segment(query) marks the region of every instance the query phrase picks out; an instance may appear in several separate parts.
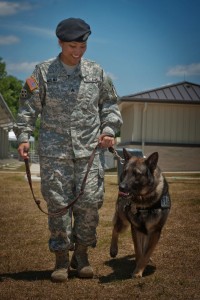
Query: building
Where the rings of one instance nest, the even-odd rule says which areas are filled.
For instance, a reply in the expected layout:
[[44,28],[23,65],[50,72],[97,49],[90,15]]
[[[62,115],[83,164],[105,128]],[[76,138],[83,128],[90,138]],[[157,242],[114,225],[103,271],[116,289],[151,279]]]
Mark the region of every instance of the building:
[[200,171],[200,85],[185,81],[175,84],[169,85],[135,94],[121,97],[119,100],[119,105],[122,115],[124,124],[121,129],[121,140],[120,147],[133,148],[141,148],[145,156],[155,151],[159,151],[159,164],[164,171]]

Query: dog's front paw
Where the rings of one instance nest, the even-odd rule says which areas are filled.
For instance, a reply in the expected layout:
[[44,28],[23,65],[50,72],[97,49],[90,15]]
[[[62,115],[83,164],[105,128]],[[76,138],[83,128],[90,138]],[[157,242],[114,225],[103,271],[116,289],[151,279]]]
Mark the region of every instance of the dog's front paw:
[[132,275],[132,278],[142,278],[142,274],[143,272],[142,271],[136,272],[134,271]]
[[112,247],[111,245],[110,250],[110,256],[113,258],[117,256],[118,252],[118,247]]

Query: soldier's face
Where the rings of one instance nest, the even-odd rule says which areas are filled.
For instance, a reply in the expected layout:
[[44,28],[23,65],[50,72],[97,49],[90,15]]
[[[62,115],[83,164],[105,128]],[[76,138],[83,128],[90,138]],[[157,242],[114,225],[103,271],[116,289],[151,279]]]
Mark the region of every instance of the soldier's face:
[[77,65],[80,61],[81,58],[85,52],[87,47],[87,43],[86,42],[82,43],[78,42],[65,42],[61,41],[59,42],[62,49],[61,58],[61,59],[65,64],[73,66],[73,65]]

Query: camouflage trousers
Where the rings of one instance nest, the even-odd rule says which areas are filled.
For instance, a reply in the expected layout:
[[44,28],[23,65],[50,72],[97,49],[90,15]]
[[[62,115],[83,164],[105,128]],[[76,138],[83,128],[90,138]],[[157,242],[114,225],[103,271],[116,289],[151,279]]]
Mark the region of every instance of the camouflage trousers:
[[[96,153],[93,164],[88,175],[84,191],[84,193],[67,212],[64,216],[52,217],[48,216],[48,221],[50,233],[49,245],[50,251],[54,252],[71,248],[73,243],[79,243],[88,246],[95,246],[97,238],[96,235],[96,230],[99,220],[99,216],[98,209],[103,205],[104,189],[104,162],[102,158],[100,159],[99,153]],[[71,159],[62,159],[42,156],[40,159],[41,185],[41,191],[44,198],[47,203],[48,211],[50,212],[54,212],[59,210],[73,201],[78,194],[88,165],[89,158]]]

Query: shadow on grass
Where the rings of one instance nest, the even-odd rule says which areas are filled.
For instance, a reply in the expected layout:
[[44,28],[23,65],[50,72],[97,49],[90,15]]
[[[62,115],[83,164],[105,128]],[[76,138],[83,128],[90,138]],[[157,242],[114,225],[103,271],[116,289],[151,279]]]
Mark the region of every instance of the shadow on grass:
[[[105,266],[106,265],[112,268],[113,272],[110,274],[106,276],[103,276],[99,277],[100,284],[101,283],[109,283],[113,281],[132,279],[132,274],[135,267],[135,263],[134,256],[132,255],[127,255],[127,256],[119,258],[113,259],[111,259],[105,262]],[[143,274],[143,277],[148,276],[154,273],[156,268],[156,267],[151,265],[147,265]]]
[[[119,258],[111,259],[105,262],[105,265],[110,267],[111,268],[113,272],[105,276],[100,276],[99,278],[99,282],[102,283],[108,283],[116,281],[127,280],[132,278],[132,274],[135,267],[135,263],[134,256],[132,255],[127,255],[127,256]],[[32,270],[28,271],[24,271],[16,273],[8,273],[0,274],[0,282],[3,282],[10,279],[18,281],[34,281],[47,280],[51,280],[51,276],[52,270]],[[156,268],[154,268],[156,267],[151,265],[147,265],[143,274],[143,277],[148,276],[154,273]],[[76,275],[76,270],[70,270],[69,277],[70,278],[75,278],[77,274]]]
[[27,271],[15,273],[10,273],[0,274],[0,282],[2,282],[8,279],[12,279],[18,281],[33,281],[44,280],[48,280],[52,277],[51,276],[52,271],[50,270],[35,271],[29,270],[31,271]]

